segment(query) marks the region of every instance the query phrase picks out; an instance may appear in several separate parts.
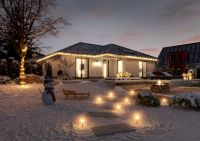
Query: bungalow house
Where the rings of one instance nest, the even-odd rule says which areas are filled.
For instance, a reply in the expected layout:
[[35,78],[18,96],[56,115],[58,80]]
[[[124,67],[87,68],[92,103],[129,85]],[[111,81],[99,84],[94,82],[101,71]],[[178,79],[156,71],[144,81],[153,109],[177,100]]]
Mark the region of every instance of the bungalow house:
[[146,72],[152,72],[156,69],[157,58],[149,55],[132,50],[118,45],[112,44],[104,45],[104,46],[92,44],[84,43],[80,42],[69,47],[63,49],[39,59],[37,62],[43,64],[44,67],[46,63],[51,63],[54,77],[57,77],[57,72],[60,70],[69,74],[75,78],[99,78],[114,77],[117,73],[122,72],[122,73],[127,72],[131,73],[134,77],[146,77]]

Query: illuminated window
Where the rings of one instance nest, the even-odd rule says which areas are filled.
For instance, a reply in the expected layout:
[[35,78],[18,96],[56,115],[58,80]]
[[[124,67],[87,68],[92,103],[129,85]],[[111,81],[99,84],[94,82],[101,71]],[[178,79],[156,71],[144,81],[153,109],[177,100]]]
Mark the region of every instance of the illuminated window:
[[107,72],[108,74],[107,69],[107,62],[105,61],[103,61],[103,77],[106,78],[107,76]]
[[118,73],[124,72],[123,71],[123,61],[118,61],[117,66],[118,64]]
[[146,62],[139,61],[139,77],[146,77],[146,69],[147,71],[146,66]]
[[88,77],[88,60],[86,59],[76,59],[76,77],[80,78],[84,78]]

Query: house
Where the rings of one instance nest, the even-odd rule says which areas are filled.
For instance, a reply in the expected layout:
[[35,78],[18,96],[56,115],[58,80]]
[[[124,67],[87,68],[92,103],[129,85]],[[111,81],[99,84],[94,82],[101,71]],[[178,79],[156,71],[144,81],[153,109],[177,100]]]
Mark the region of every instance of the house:
[[162,49],[160,54],[158,58],[159,58],[158,67],[159,68],[165,69],[170,71],[174,74],[177,75],[181,75],[185,70],[189,70],[190,69],[194,71],[194,74],[195,78],[200,78],[200,42],[196,42],[198,43],[193,43],[181,45],[172,46],[170,47],[166,47]]
[[158,61],[156,57],[153,57],[149,55],[132,50],[118,45],[112,44],[104,45],[104,46],[92,44],[84,43],[80,42],[69,47],[63,49],[37,60],[37,62],[42,63],[44,67],[46,63],[52,63],[53,76],[57,78],[57,72],[60,70],[66,72],[75,78],[99,78],[114,77],[117,73],[122,72],[122,73],[127,72],[131,73],[133,76],[146,77],[146,71],[151,72],[155,70],[157,61]]

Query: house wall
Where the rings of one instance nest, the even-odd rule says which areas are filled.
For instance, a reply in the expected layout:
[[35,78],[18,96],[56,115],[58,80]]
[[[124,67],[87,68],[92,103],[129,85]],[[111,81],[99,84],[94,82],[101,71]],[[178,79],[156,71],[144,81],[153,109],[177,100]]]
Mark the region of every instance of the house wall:
[[154,72],[156,69],[157,63],[155,62],[147,62],[147,72]]
[[91,58],[89,60],[89,77],[102,77],[103,75],[103,59],[97,58],[99,59],[95,59]]
[[138,77],[139,75],[139,62],[140,61],[136,60],[127,59],[122,61],[124,61],[124,71],[122,72],[127,72],[131,73],[134,77]]
[[[109,77],[113,77],[116,76],[117,72],[117,62],[118,60],[122,60],[123,62],[123,72],[127,72],[131,73],[134,77],[138,77],[139,75],[139,60],[126,59],[110,58],[105,57],[103,58],[89,58],[89,77],[93,78],[94,77],[103,77],[103,60],[109,60]],[[52,69],[53,77],[57,77],[57,72],[60,70],[64,70],[62,71],[67,72],[73,77],[77,76],[76,75],[76,57],[66,56],[62,55],[64,56],[55,56],[46,60],[46,63],[49,63],[48,62],[52,64]],[[156,67],[156,62],[147,62],[147,72],[151,72],[155,71]],[[44,65],[45,65],[44,61],[43,64]]]

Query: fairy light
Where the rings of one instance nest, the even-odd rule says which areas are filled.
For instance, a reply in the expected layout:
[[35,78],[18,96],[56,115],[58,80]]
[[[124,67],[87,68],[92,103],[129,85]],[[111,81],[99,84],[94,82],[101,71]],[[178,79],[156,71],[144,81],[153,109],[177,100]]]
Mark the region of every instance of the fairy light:
[[162,106],[163,105],[167,105],[167,99],[166,98],[162,98],[161,101]]
[[57,52],[52,54],[51,54],[47,56],[37,60],[37,62],[39,62],[55,56],[60,55],[70,56],[79,57],[86,57],[91,58],[106,57],[110,57],[123,58],[132,59],[141,60],[152,61],[157,62],[158,60],[159,59],[149,58],[144,57],[132,56],[118,55],[106,53],[105,54],[93,55],[80,54],[66,53],[61,52]]
[[21,59],[20,66],[20,77],[19,75],[20,81],[20,85],[24,85],[25,83],[25,67],[24,69],[25,56],[27,51],[27,47],[23,48],[25,49],[22,49]]

